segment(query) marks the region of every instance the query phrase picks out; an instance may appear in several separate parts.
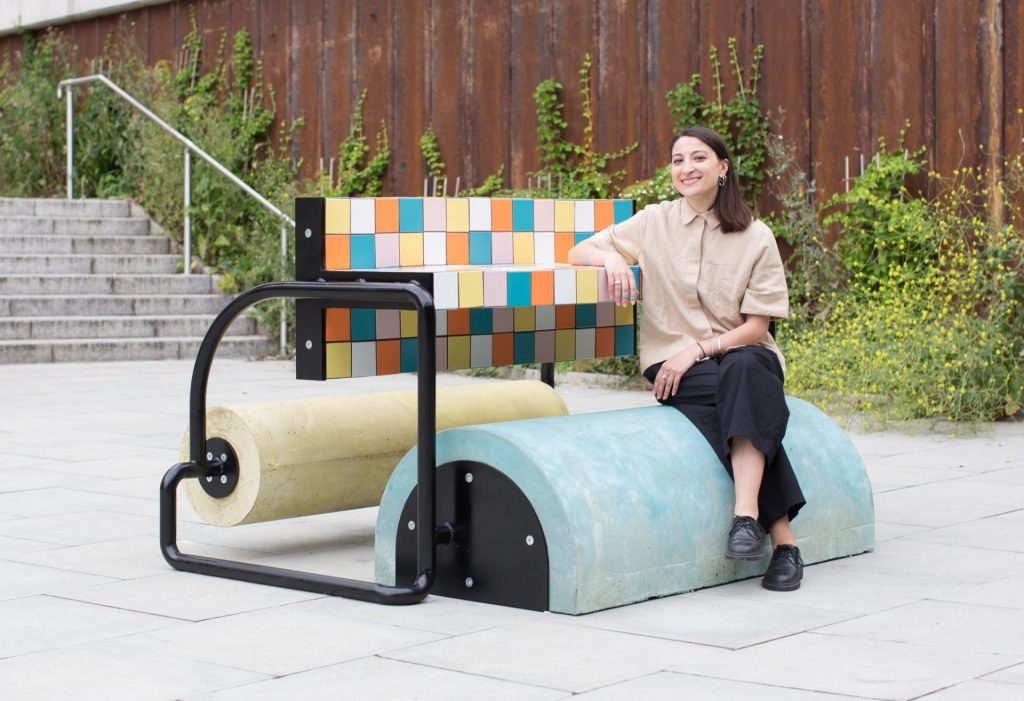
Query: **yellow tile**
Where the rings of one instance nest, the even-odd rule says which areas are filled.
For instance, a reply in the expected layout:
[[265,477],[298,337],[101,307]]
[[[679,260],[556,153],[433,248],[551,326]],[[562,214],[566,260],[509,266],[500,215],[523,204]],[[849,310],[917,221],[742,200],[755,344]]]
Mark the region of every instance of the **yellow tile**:
[[616,305],[615,308],[615,325],[632,325],[634,322],[634,315],[635,305],[631,305],[623,307]]
[[597,303],[599,298],[598,291],[598,270],[595,268],[577,269],[576,285],[577,303]]
[[555,204],[554,214],[555,232],[574,232],[574,223],[575,204],[573,200],[565,201],[556,199]]
[[447,204],[446,217],[448,232],[469,232],[469,200],[466,198],[450,198],[446,200]]
[[516,307],[513,309],[514,317],[514,331],[518,332],[527,331],[534,331],[536,327],[536,308],[531,306],[529,307]]
[[424,254],[423,233],[405,233],[399,235],[400,252],[399,263],[400,266],[420,266],[424,264]]
[[575,329],[561,329],[555,331],[555,357],[556,361],[575,360]]
[[458,272],[459,288],[459,307],[462,308],[483,306],[483,270],[471,270]]
[[447,342],[448,354],[448,362],[447,367],[449,370],[460,369],[468,369],[470,366],[470,358],[471,336],[454,336],[448,338]]
[[329,343],[326,346],[326,378],[344,378],[351,377],[351,343],[347,342]]
[[331,198],[325,200],[325,234],[350,234],[350,199],[341,199]]
[[515,232],[513,235],[513,263],[518,265],[523,264],[534,264],[534,236],[532,232]]
[[417,312],[412,310],[401,310],[400,315],[400,334],[402,338],[416,338],[418,334],[418,323]]

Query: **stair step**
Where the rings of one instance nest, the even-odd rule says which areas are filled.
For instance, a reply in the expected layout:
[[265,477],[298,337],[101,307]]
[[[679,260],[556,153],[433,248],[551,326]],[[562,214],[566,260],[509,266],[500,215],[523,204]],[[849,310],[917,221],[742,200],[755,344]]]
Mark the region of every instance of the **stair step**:
[[147,295],[102,295],[78,295],[71,297],[64,295],[12,296],[0,297],[0,316],[21,317],[70,317],[111,315],[118,316],[135,314],[145,316],[199,314],[203,315],[218,314],[229,302],[232,297],[216,294],[178,295],[159,294]]
[[7,254],[80,254],[125,255],[148,254],[171,254],[171,238],[164,236],[66,236],[44,235],[0,235],[0,252]]
[[[145,316],[104,316],[68,318],[64,317],[22,317],[0,318],[0,340],[26,340],[67,339],[185,337],[200,337],[205,335],[215,317],[210,315]],[[227,336],[253,336],[256,332],[256,322],[252,319],[243,317],[235,320],[227,330]]]
[[24,254],[22,255],[0,255],[0,274],[27,274],[31,273],[46,274],[96,274],[111,273],[115,274],[148,273],[160,274],[175,273],[181,260],[179,256],[167,254],[157,255],[104,255],[74,254],[68,255]]
[[145,217],[110,217],[104,218],[60,217],[9,216],[0,218],[0,235],[56,235],[89,236],[101,235],[108,236],[140,236],[150,234],[150,221]]
[[191,275],[157,274],[150,275],[128,274],[122,275],[108,274],[86,275],[7,275],[0,275],[0,296],[17,295],[98,294],[117,294],[138,295],[161,294],[207,294],[216,291],[209,275]]
[[[170,359],[194,359],[203,339],[199,337],[168,337],[164,338],[104,338],[77,340],[0,340],[0,363],[90,362],[98,361]],[[223,338],[217,349],[217,357],[262,357],[273,353],[273,343],[262,336],[235,336]]]
[[123,200],[81,199],[74,200],[60,199],[5,198],[0,198],[0,217],[15,216],[40,216],[44,217],[65,216],[90,217],[127,217],[131,215],[131,203]]

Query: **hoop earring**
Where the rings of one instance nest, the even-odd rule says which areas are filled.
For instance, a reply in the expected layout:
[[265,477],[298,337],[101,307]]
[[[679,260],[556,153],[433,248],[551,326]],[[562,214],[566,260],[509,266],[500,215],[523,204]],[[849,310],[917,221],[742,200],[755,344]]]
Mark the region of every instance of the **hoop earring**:
[[718,180],[718,184],[719,188],[723,188],[726,182],[726,177],[724,174],[719,176]]

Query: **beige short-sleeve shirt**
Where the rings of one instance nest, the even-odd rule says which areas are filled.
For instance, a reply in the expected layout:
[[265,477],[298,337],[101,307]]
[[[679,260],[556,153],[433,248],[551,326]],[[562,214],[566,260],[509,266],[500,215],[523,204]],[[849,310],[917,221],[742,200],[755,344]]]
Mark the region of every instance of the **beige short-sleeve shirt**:
[[[640,264],[643,275],[643,314],[639,331],[640,364],[643,369],[665,360],[692,343],[708,339],[741,326],[747,313],[785,319],[788,315],[788,293],[783,265],[774,236],[768,226],[756,219],[743,232],[723,233],[715,213],[697,214],[684,198],[648,206],[628,220],[598,232],[590,241],[603,248],[617,250],[630,265]],[[767,334],[759,344],[775,352],[784,368],[783,355],[771,335]]]

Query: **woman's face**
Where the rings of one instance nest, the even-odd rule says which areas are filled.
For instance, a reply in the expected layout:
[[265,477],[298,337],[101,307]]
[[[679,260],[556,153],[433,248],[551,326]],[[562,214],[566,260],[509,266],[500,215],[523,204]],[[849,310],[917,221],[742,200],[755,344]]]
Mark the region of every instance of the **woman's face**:
[[693,203],[705,204],[709,207],[717,196],[718,178],[728,171],[728,161],[719,159],[712,148],[697,138],[690,136],[683,136],[676,141],[672,148],[671,172],[673,185],[678,192]]

